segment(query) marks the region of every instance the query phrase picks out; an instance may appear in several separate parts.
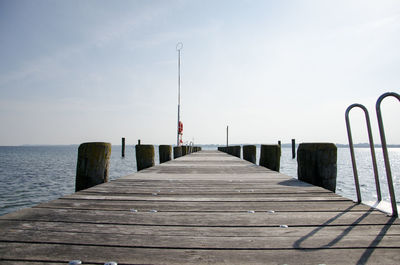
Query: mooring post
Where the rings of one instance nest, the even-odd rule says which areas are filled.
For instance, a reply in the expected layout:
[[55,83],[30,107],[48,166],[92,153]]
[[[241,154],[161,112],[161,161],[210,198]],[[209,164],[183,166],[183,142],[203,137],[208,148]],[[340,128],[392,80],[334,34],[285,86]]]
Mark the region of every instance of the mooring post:
[[108,181],[108,176],[109,160],[111,153],[111,144],[102,142],[91,142],[87,143],[83,143],[79,146],[78,151],[78,157],[76,175],[75,191],[83,190]]
[[244,145],[243,148],[243,159],[252,163],[256,164],[256,146],[254,145]]
[[337,167],[337,148],[335,144],[331,143],[300,143],[297,153],[298,171],[298,179],[314,185],[322,187],[331,191],[335,192],[336,187]]
[[292,141],[292,158],[293,160],[296,156],[296,148],[295,139],[290,140]]
[[135,146],[136,152],[137,171],[138,171],[151,167],[155,165],[154,158],[155,153],[154,152],[154,146],[152,145],[139,145],[139,144]]
[[280,147],[281,145],[281,141],[279,139],[278,144]]
[[230,146],[228,144],[228,134],[229,128],[227,125],[226,132],[226,147]]
[[125,138],[123,136],[122,140],[122,142],[121,153],[122,157],[125,157]]
[[175,146],[173,149],[173,153],[174,159],[178,158],[182,156],[182,146]]
[[138,139],[138,144],[136,145],[141,145],[141,141],[142,140]]
[[235,156],[239,158],[241,157],[241,146],[229,146],[224,148],[221,150],[225,150],[225,152],[233,156]]
[[182,156],[184,156],[188,154],[188,146],[184,145],[182,147]]
[[172,145],[159,145],[159,158],[160,164],[171,160]]
[[260,158],[259,165],[275,171],[279,172],[280,168],[281,147],[280,146],[275,144],[276,145],[261,145]]

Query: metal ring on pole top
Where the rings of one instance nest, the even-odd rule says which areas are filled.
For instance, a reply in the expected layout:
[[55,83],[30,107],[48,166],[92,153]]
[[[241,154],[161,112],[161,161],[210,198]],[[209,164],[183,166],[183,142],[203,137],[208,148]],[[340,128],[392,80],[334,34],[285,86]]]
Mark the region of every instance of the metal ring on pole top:
[[183,43],[182,42],[178,42],[176,46],[176,50],[179,51],[183,48]]

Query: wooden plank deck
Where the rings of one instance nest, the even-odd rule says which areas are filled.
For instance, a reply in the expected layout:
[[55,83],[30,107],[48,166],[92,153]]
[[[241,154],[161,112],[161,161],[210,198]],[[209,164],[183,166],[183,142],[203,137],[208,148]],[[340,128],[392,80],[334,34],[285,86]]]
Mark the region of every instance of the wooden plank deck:
[[217,151],[202,151],[142,171],[32,208],[25,209],[0,217],[0,264],[67,264],[71,260],[81,259],[84,264],[103,264],[108,261],[115,261],[119,264],[400,264],[400,221],[363,205],[359,205],[319,187],[315,187]]

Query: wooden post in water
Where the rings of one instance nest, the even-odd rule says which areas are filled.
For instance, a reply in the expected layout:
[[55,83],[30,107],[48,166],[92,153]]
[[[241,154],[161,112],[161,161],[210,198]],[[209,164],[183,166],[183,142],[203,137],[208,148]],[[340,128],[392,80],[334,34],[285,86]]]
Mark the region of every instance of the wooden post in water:
[[138,145],[141,145],[141,141],[142,140],[138,139]]
[[180,147],[182,147],[182,156],[184,156],[188,154],[188,146],[184,145]]
[[314,185],[322,187],[331,191],[335,192],[336,187],[337,167],[337,148],[335,144],[331,143],[300,143],[297,154],[298,170],[298,179]]
[[152,145],[137,145],[135,146],[136,152],[137,171],[138,171],[151,167],[155,165],[154,158],[155,153],[154,150],[154,146]]
[[121,156],[124,157],[125,157],[125,139],[123,136],[122,141],[121,152]]
[[175,146],[173,149],[173,153],[174,159],[178,158],[182,156],[182,146]]
[[111,153],[111,144],[102,142],[92,142],[88,143],[83,143],[79,146],[78,151],[78,157],[76,175],[75,191],[83,190],[108,181],[108,176],[109,160]]
[[172,145],[159,145],[159,158],[160,164],[171,160]]
[[296,148],[295,139],[292,139],[292,158],[293,160],[296,156]]
[[278,144],[280,147],[281,145],[281,141],[279,139]]
[[254,145],[244,145],[243,148],[243,159],[252,163],[256,164],[256,146]]
[[228,134],[229,128],[227,125],[226,132],[226,147],[230,146],[228,144]]
[[241,157],[241,146],[228,146],[227,148],[226,146],[226,150],[225,152],[233,156],[235,156],[239,158]]
[[259,165],[275,171],[279,172],[280,168],[281,147],[278,145],[261,145],[261,148]]
[[226,146],[226,151],[225,152],[230,155],[233,155],[233,150],[232,146],[228,146],[227,148]]

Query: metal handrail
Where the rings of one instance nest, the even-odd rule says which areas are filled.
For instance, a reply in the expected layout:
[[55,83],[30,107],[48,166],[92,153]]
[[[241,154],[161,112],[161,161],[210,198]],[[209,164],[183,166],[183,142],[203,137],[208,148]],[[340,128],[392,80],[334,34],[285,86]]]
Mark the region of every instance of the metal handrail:
[[385,164],[387,180],[388,182],[389,192],[391,201],[392,211],[392,216],[394,217],[398,217],[398,213],[397,208],[395,195],[392,176],[389,157],[387,149],[387,146],[385,134],[382,117],[381,112],[381,103],[383,99],[389,96],[392,96],[396,98],[400,101],[400,95],[394,92],[387,92],[389,93],[385,93],[379,97],[376,103],[376,110],[379,128],[380,135],[383,154]]
[[366,122],[368,132],[369,142],[370,147],[373,166],[376,186],[377,198],[378,202],[380,202],[382,198],[381,195],[381,191],[377,166],[374,144],[372,133],[370,120],[368,111],[366,107],[361,104],[351,104],[346,110],[345,115],[347,132],[352,162],[353,171],[356,188],[357,198],[357,202],[361,204],[361,195],[358,175],[356,161],[354,152],[354,148],[351,130],[349,116],[350,110],[356,107],[360,108],[364,111]]

